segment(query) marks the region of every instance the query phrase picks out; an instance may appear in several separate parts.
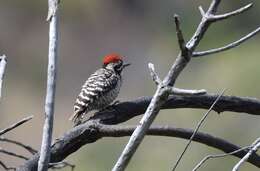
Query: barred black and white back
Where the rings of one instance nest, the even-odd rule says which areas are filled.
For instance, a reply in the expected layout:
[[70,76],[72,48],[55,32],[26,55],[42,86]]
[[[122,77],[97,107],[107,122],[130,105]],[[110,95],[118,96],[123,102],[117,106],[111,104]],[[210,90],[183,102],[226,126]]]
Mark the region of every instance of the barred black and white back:
[[[74,105],[74,113],[70,119],[74,122],[75,125],[79,125],[87,113],[94,110],[103,110],[116,99],[119,93],[122,82],[121,73],[124,67],[130,65],[128,64],[123,65],[123,60],[114,54],[112,55],[107,55],[104,60],[104,62],[103,68],[98,69],[97,71],[90,76],[82,87],[81,91],[78,96]],[[112,60],[111,56],[115,58],[119,60]],[[109,56],[110,61],[105,61]]]

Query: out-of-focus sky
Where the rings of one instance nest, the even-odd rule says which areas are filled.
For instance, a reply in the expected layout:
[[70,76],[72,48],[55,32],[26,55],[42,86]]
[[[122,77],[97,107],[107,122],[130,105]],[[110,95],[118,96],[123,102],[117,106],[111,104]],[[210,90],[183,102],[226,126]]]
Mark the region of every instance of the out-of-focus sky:
[[[173,18],[174,13],[179,14],[184,34],[186,39],[190,38],[200,20],[199,4],[206,10],[211,1],[169,0],[160,1],[154,0],[81,0],[72,1],[62,0],[60,8],[58,75],[54,127],[54,139],[60,136],[73,126],[68,119],[73,110],[73,103],[83,83],[88,76],[102,65],[102,59],[105,54],[115,52],[122,54],[125,60],[133,64],[124,72],[124,83],[118,99],[122,101],[134,99],[141,96],[152,96],[156,88],[150,77],[147,66],[148,62],[153,62],[161,78],[165,75],[178,54],[178,49]],[[7,54],[8,61],[3,90],[3,98],[0,104],[0,129],[16,121],[29,115],[34,115],[34,119],[5,136],[24,142],[39,150],[41,140],[44,115],[44,105],[46,81],[48,41],[48,24],[45,20],[47,13],[47,1],[22,0],[0,0],[0,54]],[[193,59],[179,77],[176,84],[179,88],[198,89],[204,88],[213,94],[227,87],[227,94],[260,98],[259,86],[260,82],[259,52],[260,34],[252,39],[235,49],[219,54]],[[236,40],[260,26],[259,16],[260,0],[248,1],[229,0],[221,3],[219,12],[229,12],[253,1],[254,7],[246,13],[212,25],[199,46],[199,51],[219,47]],[[183,148],[186,141],[181,139],[156,137],[146,137],[135,155],[128,168],[129,171],[143,170],[168,170],[172,167]],[[259,136],[260,117],[227,112],[218,115],[212,112],[201,130],[216,136],[224,138],[238,145],[245,146],[251,143]],[[110,170],[129,138],[105,138],[93,144],[86,145],[77,152],[66,159],[76,165],[76,171],[86,170],[97,171]],[[205,110],[179,109],[161,111],[155,122],[159,124],[166,124],[193,129]],[[178,170],[191,170],[204,156],[222,152],[194,142],[181,163]],[[229,157],[222,159],[214,159],[206,164],[200,171],[215,170],[229,170],[239,160],[233,157]],[[24,161],[0,154],[0,159],[10,166],[21,165]],[[1,143],[0,146],[25,155],[31,156],[17,147]],[[244,170],[257,171],[256,167],[245,163]],[[137,117],[123,124],[136,124],[141,117]]]

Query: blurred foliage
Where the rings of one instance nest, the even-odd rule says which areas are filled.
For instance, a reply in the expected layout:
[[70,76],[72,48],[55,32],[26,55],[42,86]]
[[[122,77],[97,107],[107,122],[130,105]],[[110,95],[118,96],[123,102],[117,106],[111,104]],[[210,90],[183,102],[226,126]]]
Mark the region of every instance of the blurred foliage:
[[[144,0],[79,0],[75,1],[61,0],[60,13],[60,34],[59,61],[54,133],[55,139],[72,127],[68,119],[71,113],[74,100],[84,81],[92,72],[101,66],[102,55],[115,51],[125,56],[127,61],[131,62],[132,66],[124,73],[125,81],[119,98],[121,101],[133,99],[140,96],[152,95],[156,87],[150,79],[147,67],[147,62],[153,62],[161,77],[165,75],[178,53],[173,18],[174,12],[180,15],[183,30],[186,40],[192,35],[200,19],[200,15],[197,7],[201,4],[206,11],[210,1]],[[0,105],[0,124],[2,128],[25,116],[33,113],[36,117],[29,123],[7,135],[39,149],[44,115],[43,111],[46,79],[48,39],[48,24],[45,20],[47,13],[47,1],[22,0],[0,0],[0,52],[8,56],[7,72],[4,87],[3,100]],[[259,46],[260,36],[258,35],[251,40],[237,48],[223,53],[192,60],[189,65],[180,76],[177,82],[178,87],[194,89],[205,88],[210,92],[218,92],[224,88],[228,88],[227,95],[249,96],[260,98],[258,88],[260,83],[259,54]],[[138,150],[130,164],[128,170],[168,170],[172,167],[183,148],[186,141],[173,138],[147,137]],[[213,111],[201,130],[226,139],[241,146],[251,144],[259,135],[259,117],[227,112],[217,116]],[[238,39],[242,36],[255,29],[260,23],[257,18],[260,10],[260,1],[254,0],[254,7],[246,13],[212,25],[198,48],[202,50],[219,47]],[[128,138],[105,138],[95,143],[86,146],[66,159],[77,165],[76,171],[87,170],[98,171],[111,169],[122,150]],[[156,120],[156,124],[169,124],[181,127],[193,128],[205,110],[178,109],[162,111]],[[214,154],[222,152],[194,142],[189,151],[185,156],[180,165],[178,170],[191,170],[206,154]],[[239,160],[233,157],[222,159],[210,160],[201,170],[229,170]],[[246,0],[242,1],[230,0],[223,1],[220,7],[220,13],[228,12],[253,1]],[[0,154],[0,160],[6,161],[8,165],[17,166],[23,162]],[[17,151],[28,156],[24,151],[2,143],[1,146]],[[253,171],[257,169],[247,163],[242,169]],[[141,117],[138,117],[124,124],[136,124]],[[135,87],[131,86],[134,82]]]

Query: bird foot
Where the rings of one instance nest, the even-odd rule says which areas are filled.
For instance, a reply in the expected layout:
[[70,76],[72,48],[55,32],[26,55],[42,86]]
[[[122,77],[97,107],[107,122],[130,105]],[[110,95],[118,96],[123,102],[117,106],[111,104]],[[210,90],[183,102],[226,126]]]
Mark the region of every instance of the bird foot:
[[117,100],[115,101],[110,105],[99,111],[100,112],[109,112],[117,110],[116,109],[116,105],[120,103],[120,102],[121,101]]

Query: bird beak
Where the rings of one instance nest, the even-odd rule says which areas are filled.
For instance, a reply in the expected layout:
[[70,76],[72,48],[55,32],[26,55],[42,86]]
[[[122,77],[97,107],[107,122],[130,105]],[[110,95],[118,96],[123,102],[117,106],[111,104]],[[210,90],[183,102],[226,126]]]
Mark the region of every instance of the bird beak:
[[127,67],[128,66],[132,64],[128,63],[125,63],[127,64],[123,64],[123,68]]

